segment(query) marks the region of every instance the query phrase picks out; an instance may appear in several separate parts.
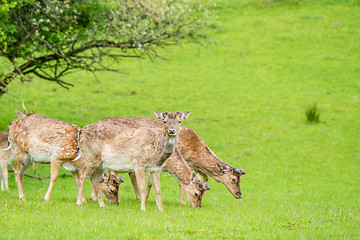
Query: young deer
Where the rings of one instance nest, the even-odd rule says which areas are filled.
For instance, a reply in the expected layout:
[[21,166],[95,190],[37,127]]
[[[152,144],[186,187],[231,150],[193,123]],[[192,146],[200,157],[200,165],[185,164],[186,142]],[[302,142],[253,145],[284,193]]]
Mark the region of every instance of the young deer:
[[[179,139],[177,147],[185,161],[193,171],[200,173],[203,177],[203,182],[207,183],[209,176],[215,179],[215,180],[224,184],[237,200],[242,197],[240,186],[240,176],[246,173],[240,168],[238,169],[224,162],[215,155],[193,129],[183,126],[182,127],[179,134]],[[127,124],[137,127],[144,127],[144,126],[157,128],[161,127],[161,121],[145,117],[137,117],[129,119],[121,117],[111,117],[104,120]],[[185,202],[182,190],[180,187],[180,194],[181,202]]]
[[[161,172],[168,172],[175,177],[179,184],[179,187],[185,191],[187,195],[188,200],[193,207],[201,207],[202,199],[206,190],[210,190],[208,183],[204,185],[201,181],[199,174],[193,173],[182,157],[180,153],[176,148],[174,152],[168,160],[167,159],[161,169]],[[133,173],[129,173],[130,178],[137,198],[140,199],[140,197],[135,174]],[[146,193],[146,201],[149,195],[152,184],[151,180],[149,178]],[[181,204],[186,204],[183,194],[180,198]]]
[[150,172],[150,177],[155,187],[157,205],[159,210],[163,211],[160,193],[160,183],[157,175],[161,167],[175,149],[182,121],[188,118],[190,112],[180,113],[182,112],[171,113],[154,111],[155,116],[159,119],[163,121],[162,128],[148,128],[144,127],[136,128],[127,125],[109,121],[99,121],[86,126],[82,129],[79,138],[79,144],[81,152],[85,158],[86,164],[82,170],[80,176],[80,186],[77,203],[79,206],[82,204],[81,195],[83,184],[87,176],[92,173],[90,177],[94,187],[95,192],[98,198],[99,206],[103,208],[104,204],[101,195],[98,190],[98,178],[105,169],[117,172],[135,172],[139,188],[141,203],[141,210],[146,211],[145,202],[146,198],[145,193],[145,172]]
[[8,167],[8,162],[13,156],[14,155],[10,147],[8,150],[8,133],[5,131],[0,131],[0,163],[1,169],[0,173],[1,181],[1,189],[2,191],[7,190],[9,190],[8,183],[8,172],[7,165]]
[[[75,181],[79,189],[79,176],[78,172],[84,165],[84,160],[80,158],[73,161],[78,155],[78,144],[77,140],[80,129],[79,127],[59,120],[43,117],[43,114],[34,114],[34,110],[29,114],[24,105],[23,106],[25,114],[18,111],[16,111],[19,118],[14,120],[10,123],[8,131],[9,135],[8,137],[11,145],[16,156],[13,167],[15,178],[19,193],[19,198],[25,200],[23,185],[23,177],[27,168],[34,163],[51,163],[51,174],[49,187],[44,199],[44,201],[50,200],[51,192],[59,171],[60,165],[72,172]],[[118,203],[118,191],[121,180],[117,178],[114,182],[112,174],[110,177],[111,181],[104,182],[101,187],[110,203]],[[81,196],[84,201],[86,201],[82,192]],[[103,179],[99,175],[100,181]]]

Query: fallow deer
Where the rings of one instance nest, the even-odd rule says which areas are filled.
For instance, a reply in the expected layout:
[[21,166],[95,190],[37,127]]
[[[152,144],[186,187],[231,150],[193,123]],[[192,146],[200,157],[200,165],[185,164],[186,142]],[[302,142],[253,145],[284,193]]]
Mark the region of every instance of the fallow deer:
[[[80,129],[78,126],[62,121],[45,117],[41,114],[34,114],[34,110],[29,114],[23,103],[24,113],[16,111],[19,118],[12,121],[9,125],[8,131],[9,135],[9,141],[16,156],[13,168],[20,199],[25,200],[23,185],[23,177],[27,168],[34,163],[51,163],[51,174],[49,187],[45,196],[44,201],[50,200],[51,192],[59,171],[60,165],[72,172],[75,181],[79,189],[79,176],[78,172],[84,165],[84,160],[78,157],[78,144],[77,140]],[[104,179],[99,176],[102,188],[107,199],[112,203],[118,204],[118,191],[121,180],[119,179],[113,180],[113,175],[110,175],[110,181],[105,178]],[[86,201],[82,192],[81,198]]]
[[[179,151],[176,148],[174,152],[171,156],[164,164],[161,169],[162,172],[168,172],[179,182],[179,187],[183,189],[186,193],[188,200],[193,207],[201,207],[203,197],[206,190],[210,190],[209,183],[203,184],[199,175],[191,171],[191,170],[182,157]],[[136,177],[134,173],[129,173],[129,176],[132,182],[136,196],[140,200],[139,192],[136,180]],[[149,195],[152,184],[151,180],[149,178],[146,193],[146,201]],[[181,204],[186,205],[185,200],[183,194],[180,198]]]
[[77,203],[80,207],[82,203],[81,196],[83,184],[87,176],[92,173],[90,177],[94,187],[95,192],[98,198],[98,202],[100,207],[104,206],[101,195],[98,190],[98,178],[105,169],[117,172],[134,172],[137,178],[137,183],[139,188],[141,203],[141,210],[146,211],[145,204],[146,197],[145,194],[145,172],[150,172],[150,177],[155,189],[156,197],[156,202],[159,210],[163,212],[163,207],[160,194],[160,185],[159,178],[156,176],[164,162],[168,159],[175,149],[182,121],[188,118],[190,112],[180,113],[182,112],[171,113],[154,111],[155,116],[159,119],[163,121],[162,128],[132,127],[128,125],[109,121],[99,121],[85,126],[81,131],[79,137],[79,144],[81,152],[85,158],[86,164],[82,170],[80,176],[80,186]]
[[7,190],[9,190],[8,183],[8,170],[7,165],[8,167],[8,162],[13,156],[14,155],[11,148],[8,148],[8,133],[5,131],[1,131],[0,134],[0,162],[1,170],[0,174],[1,180],[1,189],[2,191]]
[[[241,176],[246,173],[240,168],[238,169],[224,162],[214,154],[197,133],[193,129],[183,126],[182,127],[179,134],[179,139],[177,147],[183,158],[192,170],[199,173],[203,176],[203,183],[207,183],[209,175],[217,181],[223,183],[236,199],[240,199],[242,195],[240,186]],[[148,127],[161,128],[161,121],[145,117],[126,118],[120,117],[110,117],[103,120],[127,124],[137,127]],[[183,193],[180,188],[180,194],[181,202],[184,202]],[[172,159],[173,155],[169,158]]]

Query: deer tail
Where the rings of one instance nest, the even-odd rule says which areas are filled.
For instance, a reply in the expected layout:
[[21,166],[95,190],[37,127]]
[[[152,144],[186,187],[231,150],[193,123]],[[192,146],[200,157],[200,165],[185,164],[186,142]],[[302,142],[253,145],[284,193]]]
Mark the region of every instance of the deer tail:
[[78,154],[76,158],[71,161],[75,161],[78,160],[81,156],[82,158],[82,153],[80,149],[79,147],[77,153]]
[[11,147],[11,143],[8,138],[8,147],[5,149],[0,149],[1,150],[5,151],[10,149]]

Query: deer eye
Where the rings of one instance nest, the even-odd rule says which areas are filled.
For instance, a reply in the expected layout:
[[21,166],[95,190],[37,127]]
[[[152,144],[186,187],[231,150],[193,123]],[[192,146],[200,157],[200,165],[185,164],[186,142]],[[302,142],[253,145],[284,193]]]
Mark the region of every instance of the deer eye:
[[234,177],[231,181],[233,182],[231,183],[235,183],[236,181],[236,179]]
[[163,122],[166,123],[165,119]]
[[194,195],[196,198],[200,195],[198,193],[194,193]]
[[111,189],[110,188],[109,193],[113,194],[115,192]]
[[178,122],[181,123],[181,121]]

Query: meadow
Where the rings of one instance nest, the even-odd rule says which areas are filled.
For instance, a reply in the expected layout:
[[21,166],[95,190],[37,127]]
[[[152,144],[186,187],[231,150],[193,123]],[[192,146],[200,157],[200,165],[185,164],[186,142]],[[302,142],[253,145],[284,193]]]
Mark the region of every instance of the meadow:
[[[10,192],[0,192],[0,239],[200,239],[360,239],[360,140],[360,33],[359,29],[360,5],[356,0],[321,1],[301,0],[252,0],[234,1],[218,0],[211,2],[216,14],[205,31],[215,42],[204,47],[192,44],[158,50],[160,55],[169,60],[125,60],[117,66],[125,74],[105,73],[98,74],[99,84],[91,74],[76,72],[66,78],[76,85],[67,91],[52,83],[36,79],[31,83],[11,83],[10,93],[0,98],[0,130],[6,130],[8,123],[16,117],[15,109],[21,110],[21,99],[31,111],[35,100],[37,105],[36,112],[82,126],[112,116],[134,117],[139,116],[154,117],[152,111],[191,111],[191,115],[183,124],[194,129],[218,157],[236,167],[242,167],[245,171],[241,184],[243,198],[237,201],[222,184],[209,179],[210,190],[204,195],[202,209],[179,205],[178,184],[173,177],[165,173],[161,175],[162,196],[165,212],[158,212],[155,202],[155,194],[151,192],[146,212],[141,212],[127,174],[120,188],[120,205],[100,208],[96,202],[89,202],[80,207],[76,206],[77,188],[71,177],[59,177],[55,184],[50,202],[42,202],[48,186],[48,178],[42,182],[33,178],[24,177],[26,201],[19,201],[13,173],[9,173]],[[306,106],[316,103],[320,111],[320,122],[316,124],[307,123],[305,113]],[[37,174],[49,176],[49,165],[40,165]],[[90,198],[90,184],[88,180],[84,194]],[[62,169],[59,174],[69,173]],[[31,167],[27,173],[34,174]]]

